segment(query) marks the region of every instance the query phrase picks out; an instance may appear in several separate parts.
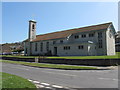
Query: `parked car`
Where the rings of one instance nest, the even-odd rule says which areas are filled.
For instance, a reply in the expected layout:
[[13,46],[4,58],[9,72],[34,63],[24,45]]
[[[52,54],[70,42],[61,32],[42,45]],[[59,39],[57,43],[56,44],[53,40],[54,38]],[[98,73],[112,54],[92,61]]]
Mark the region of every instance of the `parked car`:
[[11,55],[13,53],[9,52],[3,52],[2,55]]
[[10,52],[13,54],[18,54],[18,52]]

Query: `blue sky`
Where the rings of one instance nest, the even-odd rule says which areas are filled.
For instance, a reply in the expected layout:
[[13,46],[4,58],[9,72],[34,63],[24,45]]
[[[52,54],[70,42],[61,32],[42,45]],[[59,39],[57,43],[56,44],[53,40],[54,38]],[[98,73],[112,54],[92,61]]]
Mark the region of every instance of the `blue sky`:
[[9,43],[21,41],[27,39],[28,35],[28,21],[32,19],[36,20],[37,22],[37,34],[43,34],[53,32],[75,28],[93,25],[98,24],[106,23],[109,22],[113,22],[113,24],[116,30],[118,29],[118,3],[116,2],[15,2],[3,2],[2,5],[2,43]]

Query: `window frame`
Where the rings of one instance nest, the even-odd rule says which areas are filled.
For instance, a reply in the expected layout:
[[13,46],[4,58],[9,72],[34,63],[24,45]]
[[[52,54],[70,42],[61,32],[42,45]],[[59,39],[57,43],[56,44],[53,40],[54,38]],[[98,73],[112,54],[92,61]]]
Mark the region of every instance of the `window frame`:
[[84,45],[80,45],[79,44],[78,49],[83,50],[84,49]]
[[79,39],[79,35],[75,35],[74,37],[75,39]]
[[94,33],[89,33],[89,37],[94,37]]
[[102,38],[103,36],[102,32],[98,32],[98,38]]
[[71,49],[70,46],[65,46],[64,45],[63,50],[70,50]]
[[82,38],[86,38],[86,34],[82,34],[81,36]]
[[35,25],[33,23],[32,25],[32,29],[34,30],[35,29]]
[[103,48],[103,44],[102,40],[98,40],[98,46],[99,48]]
[[37,48],[38,44],[36,41],[35,46],[35,50],[37,53],[38,47]]
[[56,41],[53,41],[53,44],[56,44]]
[[63,40],[60,40],[60,43],[63,43]]
[[40,51],[43,52],[43,42],[41,42],[40,44],[41,48],[40,46]]
[[49,42],[46,42],[46,51],[49,51]]

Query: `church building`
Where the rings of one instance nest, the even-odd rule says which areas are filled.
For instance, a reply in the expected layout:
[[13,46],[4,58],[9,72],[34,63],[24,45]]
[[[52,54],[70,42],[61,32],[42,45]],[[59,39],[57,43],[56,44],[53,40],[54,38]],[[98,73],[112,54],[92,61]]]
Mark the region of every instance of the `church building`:
[[112,22],[96,25],[88,26],[86,27],[76,28],[68,30],[61,31],[44,34],[36,35],[36,21],[32,20],[30,20],[29,23],[29,36],[27,40],[25,41],[24,45],[24,49],[25,55],[51,55],[58,56],[90,56],[107,55],[115,55],[115,29],[112,23]]

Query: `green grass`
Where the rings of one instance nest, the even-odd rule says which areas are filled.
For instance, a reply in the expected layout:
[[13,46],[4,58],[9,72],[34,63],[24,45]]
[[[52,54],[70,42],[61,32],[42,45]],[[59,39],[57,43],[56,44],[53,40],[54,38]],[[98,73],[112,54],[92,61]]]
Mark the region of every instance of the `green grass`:
[[31,63],[27,62],[15,61],[4,60],[0,60],[2,62],[8,63],[19,64],[31,66],[34,66],[44,68],[51,68],[64,69],[74,69],[72,70],[77,69],[99,69],[96,67],[92,67],[84,66],[80,66],[68,65],[64,65],[54,64],[50,64],[36,63]]
[[30,89],[37,90],[35,85],[26,79],[23,78],[18,76],[6,73],[0,72],[0,76],[2,77],[2,88],[12,88],[10,89],[18,88],[16,89],[22,88],[24,90],[29,90]]
[[120,52],[117,52],[116,55],[110,56],[70,56],[58,57],[46,57],[49,58],[60,58],[63,59],[61,58],[66,59],[118,59],[116,58],[120,57]]
[[[120,52],[116,52],[116,55],[110,56],[66,56],[62,57],[61,56],[59,57],[60,56],[57,57],[52,56],[54,57],[44,57],[47,58],[57,58],[70,59],[117,59],[119,55],[120,58]],[[38,56],[20,56],[6,55],[0,55],[0,56],[7,57],[12,57],[25,58],[31,58],[40,57]]]

